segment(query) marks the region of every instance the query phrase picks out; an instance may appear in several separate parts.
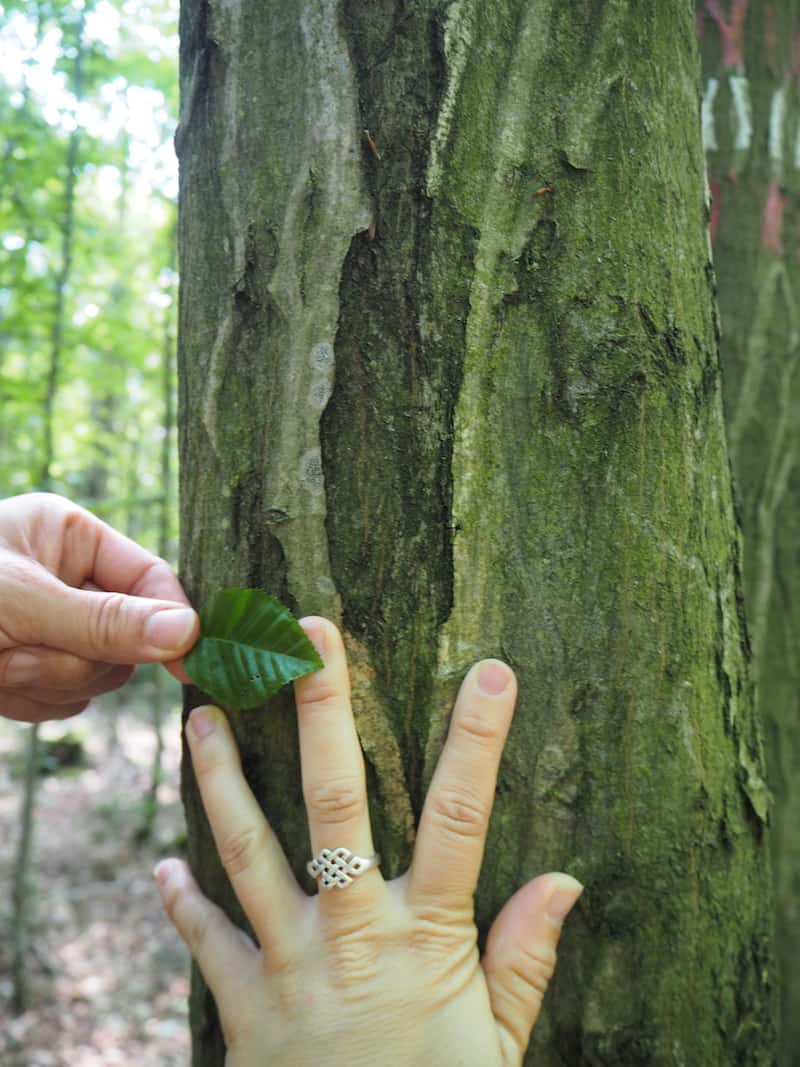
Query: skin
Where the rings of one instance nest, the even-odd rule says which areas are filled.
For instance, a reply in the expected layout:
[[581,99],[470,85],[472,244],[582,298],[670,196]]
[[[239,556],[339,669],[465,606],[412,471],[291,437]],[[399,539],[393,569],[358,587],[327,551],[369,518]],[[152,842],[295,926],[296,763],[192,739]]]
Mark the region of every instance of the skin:
[[0,715],[27,722],[66,718],[82,711],[93,697],[120,687],[129,680],[136,664],[160,661],[180,680],[189,681],[181,667],[181,658],[197,640],[200,624],[170,566],[83,509],[58,495],[35,493],[0,501]]
[[[378,867],[366,871],[345,888],[305,896],[243,776],[236,746],[223,711],[211,706],[194,710],[186,732],[204,803],[221,859],[258,939],[258,947],[201,894],[185,863],[166,859],[155,873],[166,910],[194,955],[218,1004],[228,1050],[227,1067],[373,1065],[377,1054],[387,1067],[434,1062],[485,1067],[520,1064],[554,967],[561,924],[582,891],[580,884],[565,874],[547,874],[525,885],[504,907],[490,931],[483,959],[479,958],[473,907],[499,763],[516,702],[516,680],[507,665],[488,659],[467,674],[454,709],[449,734],[424,807],[411,869],[401,878],[386,883]],[[136,663],[160,661],[185,682],[179,658],[196,642],[199,622],[169,566],[64,497],[32,493],[0,502],[0,710],[11,718],[32,722],[75,715],[95,696],[126,683]],[[295,683],[304,793],[314,851],[344,845],[363,857],[373,855],[363,761],[350,706],[348,669],[340,633],[323,618],[308,618],[303,624],[323,659],[325,668]]]
[[[491,928],[482,960],[479,956],[473,906],[500,759],[514,709],[517,682],[508,666],[489,659],[473,666],[460,689],[446,742],[424,806],[411,867],[403,877],[387,883],[378,868],[366,870],[348,886],[308,897],[295,881],[285,857],[242,774],[238,752],[224,712],[212,706],[195,709],[188,722],[187,737],[201,794],[222,863],[255,933],[257,946],[201,893],[185,863],[165,859],[156,869],[156,879],[166,911],[192,952],[217,1003],[227,1047],[226,1067],[299,1067],[375,1065],[413,1067],[425,1062],[481,1067],[520,1065],[555,963],[561,924],[583,888],[565,874],[547,874],[523,886],[505,906]],[[314,852],[343,845],[362,857],[373,853],[363,762],[350,705],[348,671],[341,636],[331,623],[315,617],[302,622],[325,662],[324,669],[295,682],[304,794]]]

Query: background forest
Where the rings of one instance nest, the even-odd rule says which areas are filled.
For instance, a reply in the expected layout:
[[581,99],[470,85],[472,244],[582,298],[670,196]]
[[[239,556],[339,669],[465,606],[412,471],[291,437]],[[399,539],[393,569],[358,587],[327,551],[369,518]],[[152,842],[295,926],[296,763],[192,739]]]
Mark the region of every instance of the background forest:
[[[177,0],[45,0],[0,4],[0,496],[44,488],[64,494],[174,562],[177,531],[174,456],[177,159],[171,142],[177,120]],[[23,872],[32,937],[27,947],[16,943],[17,906],[8,891],[0,897],[0,1060],[4,1065],[185,1063],[188,1045],[185,1024],[186,958],[167,923],[161,921],[149,874],[153,859],[184,833],[177,791],[178,687],[165,673],[145,668],[119,698],[108,698],[76,722],[45,726],[39,746],[32,875]],[[0,719],[0,880],[8,888],[16,879],[29,730]],[[136,974],[124,972],[135,954]]]

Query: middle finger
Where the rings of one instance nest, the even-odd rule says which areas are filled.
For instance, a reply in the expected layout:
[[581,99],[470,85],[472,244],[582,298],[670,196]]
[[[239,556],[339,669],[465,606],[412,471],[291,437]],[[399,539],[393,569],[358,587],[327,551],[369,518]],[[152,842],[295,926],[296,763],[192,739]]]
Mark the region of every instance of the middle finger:
[[[303,619],[302,626],[324,660],[324,668],[295,681],[303,788],[307,808],[312,849],[316,857],[322,849],[344,848],[360,857],[371,857],[374,851],[368,809],[364,763],[351,709],[349,678],[341,635],[333,624],[320,617]],[[351,876],[344,872],[345,885],[321,891],[321,905],[327,909],[348,912],[353,906],[360,910],[377,904],[385,887],[378,869],[371,869],[354,876],[352,883],[345,880]]]

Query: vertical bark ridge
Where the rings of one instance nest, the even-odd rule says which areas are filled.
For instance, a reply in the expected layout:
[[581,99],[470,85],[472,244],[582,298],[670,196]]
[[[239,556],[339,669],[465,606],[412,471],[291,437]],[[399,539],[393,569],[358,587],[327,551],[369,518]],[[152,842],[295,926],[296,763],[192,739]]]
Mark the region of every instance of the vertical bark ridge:
[[[382,698],[403,755],[409,795],[417,815],[422,804],[421,751],[425,743],[436,663],[437,632],[450,610],[452,599],[451,459],[453,410],[460,383],[469,280],[473,267],[474,231],[456,216],[434,218],[424,184],[431,137],[443,90],[440,25],[430,2],[407,9],[397,3],[343,4],[342,19],[358,79],[364,167],[372,198],[372,227],[353,238],[341,280],[341,309],[336,339],[337,367],[334,391],[323,419],[323,457],[329,504],[327,530],[336,582],[344,597],[343,616],[346,627],[369,652]],[[397,858],[402,869],[409,857],[407,834]]]

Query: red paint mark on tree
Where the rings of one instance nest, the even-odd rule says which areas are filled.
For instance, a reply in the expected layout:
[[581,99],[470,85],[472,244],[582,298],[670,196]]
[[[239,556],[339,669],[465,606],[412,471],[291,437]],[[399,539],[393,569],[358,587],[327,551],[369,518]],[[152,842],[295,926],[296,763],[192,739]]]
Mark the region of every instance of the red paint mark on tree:
[[769,184],[763,212],[761,236],[762,245],[779,255],[783,253],[782,236],[784,214],[787,198],[777,181],[773,180]]
[[723,57],[723,63],[726,68],[741,68],[743,64],[744,28],[749,0],[732,0],[730,14],[727,18],[722,10],[720,0],[705,0],[705,11],[702,16],[708,15],[717,23],[722,45]]
[[709,178],[709,186],[711,198],[711,211],[709,223],[709,232],[712,243],[715,242],[719,227],[721,208],[721,203],[722,183],[715,178]]

